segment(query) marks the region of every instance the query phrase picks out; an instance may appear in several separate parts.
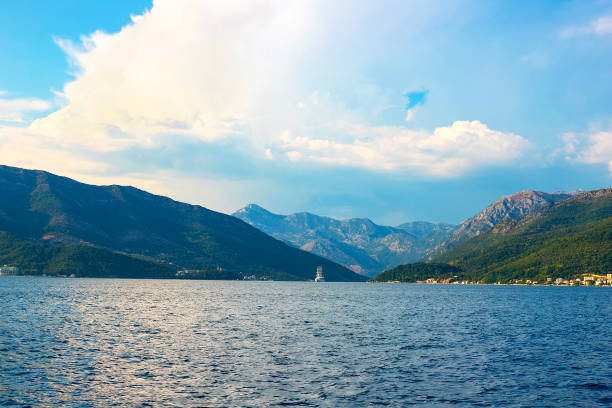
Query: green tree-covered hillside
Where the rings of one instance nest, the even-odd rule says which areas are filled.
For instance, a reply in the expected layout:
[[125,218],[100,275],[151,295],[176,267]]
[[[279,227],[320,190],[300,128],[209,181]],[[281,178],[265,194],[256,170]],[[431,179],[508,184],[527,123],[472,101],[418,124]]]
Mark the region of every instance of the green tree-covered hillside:
[[460,267],[466,276],[472,280],[497,281],[507,282],[513,279],[533,279],[542,280],[548,277],[570,278],[585,273],[612,273],[612,189],[604,189],[584,193],[552,205],[535,215],[522,219],[500,224],[490,232],[468,240],[438,257],[434,261],[448,263]]
[[437,279],[441,279],[461,275],[462,271],[460,268],[450,265],[442,263],[431,263],[417,262],[417,263],[401,265],[383,272],[371,280],[375,282],[391,282],[395,281],[404,282],[412,282],[423,281],[430,278]]
[[367,279],[329,260],[287,245],[269,236],[239,219],[198,206],[178,202],[166,197],[154,195],[133,187],[117,186],[92,186],[45,172],[0,166],[0,230],[7,231],[23,238],[68,244],[84,244],[157,260],[186,269],[209,270],[224,270],[232,273],[279,279],[306,280],[314,278],[317,265],[322,265],[328,281],[363,281]]
[[[386,281],[395,280],[410,281],[457,276],[457,280],[493,282],[509,282],[515,279],[544,281],[548,278],[571,278],[586,274],[603,274],[612,273],[612,189],[603,189],[583,193],[550,205],[539,212],[526,217],[501,223],[489,231],[467,240],[437,257],[430,263],[419,263],[397,267],[377,276],[375,280]],[[453,268],[446,269],[440,265],[446,265]]]
[[6,232],[0,231],[0,265],[14,265],[19,267],[19,273],[27,275],[69,275],[73,274],[78,277],[110,277],[133,278],[172,278],[175,274],[175,270],[165,265],[111,252],[103,249],[82,245],[74,245],[54,244],[24,240]]

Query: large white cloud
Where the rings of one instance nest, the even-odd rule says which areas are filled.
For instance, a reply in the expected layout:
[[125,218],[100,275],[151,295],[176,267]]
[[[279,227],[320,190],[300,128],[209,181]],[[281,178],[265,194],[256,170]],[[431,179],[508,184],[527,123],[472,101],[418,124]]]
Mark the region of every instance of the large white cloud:
[[[50,116],[33,122],[32,129],[98,150],[109,151],[124,149],[136,145],[151,146],[159,135],[171,135],[213,141],[225,136],[242,132],[243,127],[257,117],[268,87],[283,78],[276,73],[288,65],[287,58],[291,57],[291,48],[309,14],[298,8],[299,3],[250,1],[236,2],[182,0],[178,1],[158,0],[150,11],[133,18],[133,22],[114,35],[98,32],[82,39],[82,44],[75,45],[64,40],[57,40],[77,69],[76,79],[65,86],[63,93],[66,105]],[[281,90],[287,83],[277,83]]]
[[489,129],[486,125],[478,121],[456,121],[450,126],[437,128],[432,132],[410,130],[402,127],[390,126],[363,126],[347,125],[346,131],[352,136],[352,140],[342,141],[310,138],[306,136],[292,136],[288,130],[282,137],[283,143],[280,147],[291,161],[308,161],[334,165],[344,165],[354,167],[364,167],[376,170],[397,171],[415,170],[436,176],[449,177],[458,176],[479,166],[508,164],[521,156],[529,147],[528,141],[517,135]]
[[[303,78],[319,69],[325,78],[326,68],[321,52],[333,59],[336,49],[355,46],[354,56],[364,55],[360,45],[352,44],[352,30],[368,22],[371,4],[350,2],[251,1],[156,0],[151,10],[133,18],[132,22],[116,33],[95,32],[76,44],[62,39],[57,40],[73,65],[75,76],[60,93],[62,106],[50,115],[36,120],[26,129],[6,127],[0,129],[1,144],[0,161],[9,164],[42,168],[91,182],[112,181],[104,175],[113,174],[113,180],[129,182],[163,193],[163,187],[154,178],[168,183],[165,191],[173,193],[172,180],[182,175],[163,168],[142,174],[127,169],[122,173],[114,154],[164,148],[183,143],[203,148],[224,143],[270,165],[291,166],[296,162],[309,162],[438,177],[454,177],[483,166],[508,164],[518,159],[530,146],[524,138],[510,132],[495,130],[478,121],[459,121],[430,130],[415,130],[404,125],[382,126],[371,120],[372,112],[386,109],[390,103],[376,83],[365,81],[353,85],[362,99],[347,101],[312,82]],[[357,57],[334,69],[347,73],[347,78],[362,78]],[[416,28],[425,15],[414,5],[403,17],[402,24]],[[209,176],[202,176],[202,184],[220,186],[211,182]],[[193,174],[182,174],[193,185],[197,177]],[[360,6],[362,19],[345,16],[358,15]]]

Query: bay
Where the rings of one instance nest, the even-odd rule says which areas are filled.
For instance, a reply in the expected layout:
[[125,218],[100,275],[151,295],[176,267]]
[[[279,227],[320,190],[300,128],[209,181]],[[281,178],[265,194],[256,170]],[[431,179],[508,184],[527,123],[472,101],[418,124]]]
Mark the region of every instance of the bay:
[[345,407],[382,405],[393,406],[612,406],[612,288],[427,285],[337,283],[27,278],[0,278],[0,404],[23,406],[302,406]]

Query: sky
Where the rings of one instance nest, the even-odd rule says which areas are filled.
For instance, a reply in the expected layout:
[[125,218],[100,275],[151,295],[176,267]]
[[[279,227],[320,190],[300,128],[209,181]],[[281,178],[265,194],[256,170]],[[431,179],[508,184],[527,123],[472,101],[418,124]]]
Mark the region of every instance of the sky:
[[129,185],[229,214],[251,202],[280,214],[307,211],[339,218],[364,217],[389,226],[415,220],[457,223],[475,214],[501,196],[527,189],[546,191],[604,188],[612,185],[612,1],[318,1],[109,0],[105,1],[41,0],[34,2],[6,2],[0,15],[0,164],[43,170],[89,183]]

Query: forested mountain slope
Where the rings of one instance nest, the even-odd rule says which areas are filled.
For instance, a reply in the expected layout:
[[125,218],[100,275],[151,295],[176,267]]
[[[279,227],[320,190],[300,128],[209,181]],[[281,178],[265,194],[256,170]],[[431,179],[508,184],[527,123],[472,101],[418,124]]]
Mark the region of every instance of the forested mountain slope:
[[119,186],[92,186],[45,172],[0,166],[0,231],[6,231],[23,238],[68,244],[85,244],[134,255],[144,256],[183,268],[194,269],[218,269],[276,279],[313,279],[317,265],[322,265],[329,281],[344,281],[365,280],[361,276],[331,261],[287,245],[269,236],[239,219],[198,206],[182,203],[131,187]]
[[612,269],[612,189],[601,189],[580,194],[552,204],[538,212],[520,219],[506,221],[497,225],[488,232],[475,237],[460,244],[436,258],[435,262],[448,263],[458,267],[472,280],[483,280],[490,282],[532,278],[540,280],[550,277],[568,278],[585,273],[610,273]]

